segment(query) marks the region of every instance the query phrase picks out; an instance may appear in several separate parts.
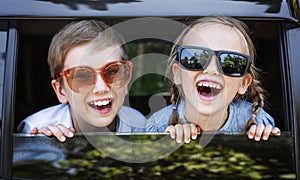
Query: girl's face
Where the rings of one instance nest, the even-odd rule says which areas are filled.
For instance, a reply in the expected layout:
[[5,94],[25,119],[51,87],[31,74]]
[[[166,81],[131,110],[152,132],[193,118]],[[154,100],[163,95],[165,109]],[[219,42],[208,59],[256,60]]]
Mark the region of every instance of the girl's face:
[[[200,124],[196,122],[218,114],[223,118],[216,118],[222,120],[221,125],[227,119],[227,110],[230,103],[233,100],[237,93],[241,94],[245,93],[252,80],[251,76],[247,74],[243,77],[229,77],[221,73],[218,67],[215,54],[213,55],[207,67],[202,71],[190,71],[183,68],[176,63],[173,64],[174,83],[181,86],[185,97],[186,104],[185,107],[185,118],[189,121]],[[204,25],[193,28],[187,36],[182,45],[187,46],[199,46],[209,48],[213,50],[224,50],[237,52],[245,54],[249,54],[246,50],[246,44],[236,30],[228,26],[217,24],[209,23]]]
[[[122,88],[109,87],[105,82],[101,76],[97,73],[97,78],[95,86],[91,90],[77,93],[72,90],[67,83],[66,79],[63,77],[63,85],[56,88],[53,86],[59,99],[63,103],[70,103],[72,117],[76,131],[83,131],[81,130],[88,131],[92,129],[85,129],[88,127],[104,127],[110,125],[119,111],[124,101],[125,96],[127,93],[127,86],[121,87]],[[122,53],[121,49],[116,46],[114,46],[98,51],[92,51],[91,46],[87,45],[82,45],[71,49],[67,54],[63,70],[73,67],[78,66],[89,66],[95,69],[100,68],[104,66],[108,63],[122,60]],[[76,129],[78,123],[80,129]]]

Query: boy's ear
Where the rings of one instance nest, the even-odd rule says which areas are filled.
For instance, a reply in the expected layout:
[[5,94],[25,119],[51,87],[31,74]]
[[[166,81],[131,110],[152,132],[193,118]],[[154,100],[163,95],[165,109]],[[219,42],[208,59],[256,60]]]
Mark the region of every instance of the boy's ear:
[[173,78],[174,82],[176,85],[180,85],[181,83],[181,69],[178,64],[174,63],[172,66]]
[[242,95],[245,94],[248,88],[252,82],[252,78],[253,79],[251,75],[252,74],[247,73],[244,77],[240,85],[238,92],[238,94]]
[[66,98],[65,92],[63,88],[60,83],[56,80],[52,80],[51,83],[52,86],[54,90],[59,101],[64,104],[68,103],[67,96]]

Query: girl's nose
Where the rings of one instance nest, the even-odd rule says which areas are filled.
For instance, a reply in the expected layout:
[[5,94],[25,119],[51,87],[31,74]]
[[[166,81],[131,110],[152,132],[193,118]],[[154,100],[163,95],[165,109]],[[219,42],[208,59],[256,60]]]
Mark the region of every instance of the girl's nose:
[[108,85],[107,85],[103,79],[100,74],[97,74],[97,77],[95,87],[93,89],[93,93],[101,93],[108,92],[110,89]]
[[214,54],[213,57],[212,55],[208,65],[207,66],[204,70],[203,72],[209,74],[215,75],[219,75],[220,73],[217,62],[217,58]]

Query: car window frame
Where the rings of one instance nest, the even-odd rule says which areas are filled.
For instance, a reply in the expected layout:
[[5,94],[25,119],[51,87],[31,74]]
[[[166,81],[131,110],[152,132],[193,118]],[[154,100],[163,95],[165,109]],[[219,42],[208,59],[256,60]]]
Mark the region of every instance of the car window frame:
[[284,77],[283,83],[284,83],[283,87],[285,88],[285,95],[288,100],[284,102],[289,104],[286,105],[287,111],[287,118],[290,118],[291,125],[292,127],[292,131],[294,135],[294,147],[296,174],[298,179],[300,176],[300,131],[300,122],[298,121],[300,118],[300,95],[299,91],[300,87],[300,82],[298,78],[299,76],[299,71],[300,63],[299,59],[300,55],[300,52],[296,50],[297,44],[300,44],[300,27],[298,22],[298,25],[286,23],[282,25],[285,31],[282,37],[283,38],[281,44],[283,44],[281,47],[281,51],[283,55],[282,62],[283,68],[281,69],[285,72],[282,73]]
[[15,89],[16,77],[17,55],[18,40],[17,21],[15,20],[8,20],[7,39],[7,45],[5,63],[4,70],[5,68],[4,74],[5,82],[4,80],[3,97],[3,109],[2,113],[3,120],[2,118],[1,145],[1,154],[0,174],[2,178],[10,178],[12,173],[12,168],[13,146],[13,125],[14,115]]

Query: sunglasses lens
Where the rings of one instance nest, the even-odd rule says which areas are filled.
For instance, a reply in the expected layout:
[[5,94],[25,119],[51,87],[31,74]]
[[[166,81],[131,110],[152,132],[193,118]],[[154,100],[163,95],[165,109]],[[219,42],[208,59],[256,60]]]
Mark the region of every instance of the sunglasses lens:
[[111,63],[106,66],[105,66],[98,70],[88,67],[77,67],[71,68],[63,72],[64,75],[70,88],[74,91],[78,93],[82,92],[89,91],[95,86],[98,72],[100,73],[102,78],[108,86],[115,87],[119,88],[125,86],[129,82],[131,75],[131,63],[127,61],[121,61],[117,62]]
[[189,70],[203,70],[205,66],[209,60],[209,52],[205,50],[189,48],[190,49],[183,49],[180,54],[179,58],[180,64]]
[[244,75],[246,73],[248,64],[248,58],[244,56],[236,54],[228,53],[224,53],[219,55],[219,59],[220,65],[224,74],[230,76],[236,77],[240,77]]
[[111,64],[105,68],[104,72],[103,74],[107,84],[114,87],[122,87],[126,85],[129,81],[130,77],[130,67],[129,63],[125,62],[116,62],[118,63]]
[[70,69],[67,75],[67,81],[69,86],[72,90],[76,92],[80,92],[86,89],[89,89],[94,85],[95,79],[96,78],[94,70],[89,68],[83,67],[77,67]]
[[225,75],[235,77],[242,77],[247,72],[251,58],[245,55],[238,53],[226,51],[214,51],[209,49],[198,47],[182,47],[182,46],[177,49],[178,55],[178,60],[183,67],[188,70],[192,70],[201,71],[205,69],[209,62],[212,54],[214,54],[218,56],[220,71]]

